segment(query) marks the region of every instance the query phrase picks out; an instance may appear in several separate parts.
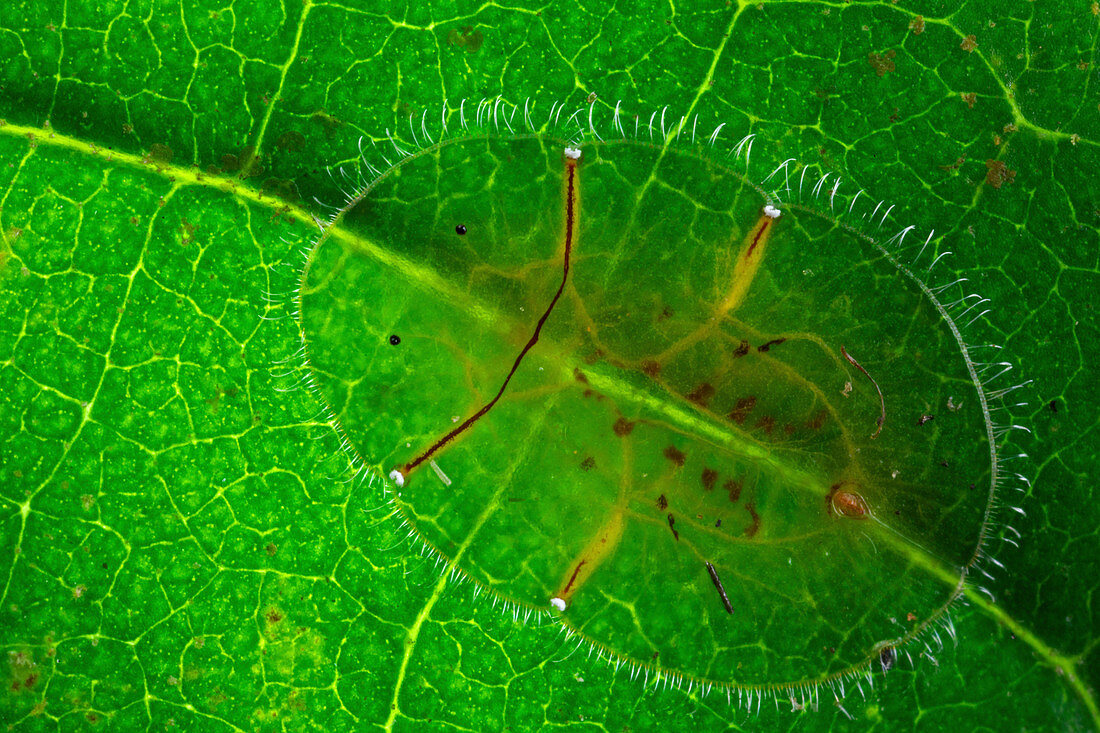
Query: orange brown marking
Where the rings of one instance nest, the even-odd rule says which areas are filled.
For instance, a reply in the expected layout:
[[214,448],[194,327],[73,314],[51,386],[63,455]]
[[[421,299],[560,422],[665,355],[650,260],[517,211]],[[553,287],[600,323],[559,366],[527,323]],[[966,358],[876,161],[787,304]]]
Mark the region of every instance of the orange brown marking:
[[847,491],[842,488],[853,482],[847,481],[842,481],[831,486],[826,498],[826,505],[829,512],[842,516],[854,519],[866,519],[869,512],[866,502],[862,496],[854,491]]
[[998,190],[1006,183],[1011,183],[1014,179],[1017,172],[1008,168],[1002,161],[991,159],[987,159],[985,163],[987,167],[986,182]]
[[868,510],[865,500],[858,494],[846,491],[839,491],[832,497],[832,507],[839,515],[855,519],[866,519]]

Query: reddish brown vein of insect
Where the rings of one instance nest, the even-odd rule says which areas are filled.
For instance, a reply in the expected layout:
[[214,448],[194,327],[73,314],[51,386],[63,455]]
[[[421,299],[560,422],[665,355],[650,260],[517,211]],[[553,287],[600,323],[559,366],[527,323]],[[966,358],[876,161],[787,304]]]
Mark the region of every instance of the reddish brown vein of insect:
[[885,402],[883,394],[878,384],[865,368],[858,363],[845,349],[841,344],[841,350],[842,354],[846,359],[869,379],[875,388],[880,401],[880,415],[877,421],[877,426],[875,432],[870,436],[873,440],[880,434],[886,418]]
[[772,223],[773,219],[765,217],[759,225],[751,243],[745,255],[746,260],[747,259],[752,256],[753,252],[764,234],[768,229]]
[[413,470],[468,429],[490,411],[503,395],[509,383],[527,354],[537,344],[542,329],[555,307],[563,292],[568,280],[575,222],[575,211],[576,189],[575,183],[576,163],[573,159],[566,159],[567,188],[566,193],[566,222],[562,280],[554,296],[543,314],[539,319],[530,338],[517,357],[495,396],[475,413],[445,435],[425,451],[404,466],[401,472],[406,476]]

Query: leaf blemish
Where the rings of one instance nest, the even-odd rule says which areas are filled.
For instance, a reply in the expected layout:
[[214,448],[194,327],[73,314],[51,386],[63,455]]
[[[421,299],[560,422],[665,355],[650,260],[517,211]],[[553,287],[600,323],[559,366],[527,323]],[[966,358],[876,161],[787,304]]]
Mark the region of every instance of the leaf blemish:
[[622,417],[619,417],[613,425],[613,432],[620,437],[624,437],[630,434],[634,428],[634,423],[629,421]]

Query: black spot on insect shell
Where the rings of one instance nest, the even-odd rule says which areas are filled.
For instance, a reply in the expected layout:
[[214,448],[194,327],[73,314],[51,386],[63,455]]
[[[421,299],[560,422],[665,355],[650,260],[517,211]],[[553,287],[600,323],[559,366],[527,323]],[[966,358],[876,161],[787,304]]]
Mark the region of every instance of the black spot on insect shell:
[[465,235],[467,232],[467,228],[464,224],[460,224],[455,227],[456,234],[461,235]]
[[400,345],[401,340],[399,336],[394,334],[389,337],[389,343],[394,346]]

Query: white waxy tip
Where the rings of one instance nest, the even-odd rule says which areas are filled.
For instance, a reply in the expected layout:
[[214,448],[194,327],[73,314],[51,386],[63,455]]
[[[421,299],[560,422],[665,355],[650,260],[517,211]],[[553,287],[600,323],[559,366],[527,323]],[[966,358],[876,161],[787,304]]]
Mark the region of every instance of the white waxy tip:
[[389,478],[393,480],[397,487],[403,487],[405,478],[401,471],[397,469],[395,469],[389,473]]
[[561,598],[555,597],[550,600],[551,605],[559,611],[564,612],[567,607],[566,601]]
[[782,212],[777,208],[769,204],[764,207],[763,211],[764,215],[772,219],[780,218]]
[[564,150],[564,155],[568,158],[573,160],[577,160],[581,157],[582,151],[578,148],[566,147]]

